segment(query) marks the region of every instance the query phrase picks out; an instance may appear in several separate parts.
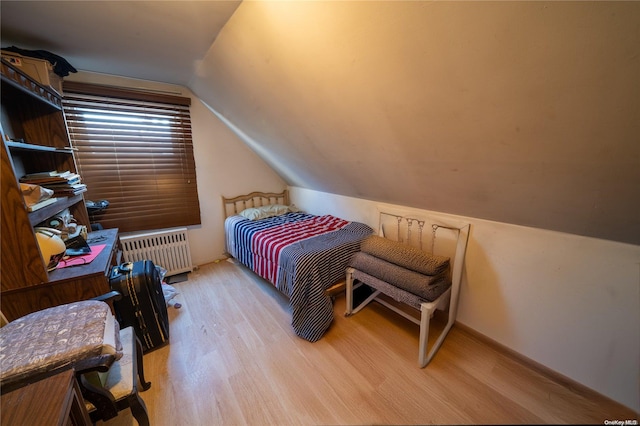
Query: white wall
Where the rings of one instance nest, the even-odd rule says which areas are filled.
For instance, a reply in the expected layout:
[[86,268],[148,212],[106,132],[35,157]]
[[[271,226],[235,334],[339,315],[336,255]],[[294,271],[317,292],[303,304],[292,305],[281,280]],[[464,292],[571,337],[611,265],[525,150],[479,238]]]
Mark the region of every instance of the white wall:
[[189,227],[189,238],[193,265],[201,265],[222,258],[224,251],[223,210],[221,196],[233,196],[257,190],[266,191],[281,191],[286,185],[282,179],[262,160],[250,149],[204,104],[187,88],[180,86],[94,73],[80,72],[65,78],[69,80],[163,91],[180,96],[190,97],[192,101],[191,109],[192,133],[201,215],[201,225]]
[[[637,411],[640,407],[640,246],[626,244],[550,231],[471,218],[462,218],[472,224],[466,258],[458,317],[459,322],[536,362],[541,364]],[[376,229],[378,207],[388,204],[291,187],[291,200],[300,208],[313,214],[332,214],[351,220],[363,221]]]
[[289,1],[243,1],[216,39],[188,87],[258,143],[261,154],[278,160],[269,162],[291,186],[486,219],[636,244],[640,244],[640,142],[640,78],[640,2],[432,1]]

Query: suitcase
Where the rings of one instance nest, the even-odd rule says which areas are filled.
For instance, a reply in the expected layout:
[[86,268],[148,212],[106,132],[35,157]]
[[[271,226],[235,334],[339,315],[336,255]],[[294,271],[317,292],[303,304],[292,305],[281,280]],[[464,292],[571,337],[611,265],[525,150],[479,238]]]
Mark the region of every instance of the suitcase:
[[114,301],[114,309],[121,328],[132,326],[143,347],[143,354],[166,343],[169,339],[169,324],[166,303],[162,289],[161,280],[157,269],[151,260],[146,260],[127,263],[112,268],[109,280],[111,289],[123,294],[119,301]]

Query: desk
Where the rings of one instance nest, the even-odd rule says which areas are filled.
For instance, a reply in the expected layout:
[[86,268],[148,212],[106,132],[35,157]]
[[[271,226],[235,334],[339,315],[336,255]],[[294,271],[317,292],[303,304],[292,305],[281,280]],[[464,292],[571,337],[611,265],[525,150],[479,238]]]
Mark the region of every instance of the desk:
[[98,256],[89,264],[58,269],[49,272],[49,281],[26,287],[3,291],[1,296],[2,312],[10,321],[32,312],[59,305],[89,299],[105,294],[110,291],[109,278],[111,267],[121,263],[121,251],[117,228],[92,232],[88,234],[87,241],[91,245],[93,240],[96,244],[106,244],[106,246]]
[[92,424],[90,420],[72,368],[56,375],[28,385],[1,396],[1,412],[0,425],[5,426],[32,425],[72,425],[76,426]]

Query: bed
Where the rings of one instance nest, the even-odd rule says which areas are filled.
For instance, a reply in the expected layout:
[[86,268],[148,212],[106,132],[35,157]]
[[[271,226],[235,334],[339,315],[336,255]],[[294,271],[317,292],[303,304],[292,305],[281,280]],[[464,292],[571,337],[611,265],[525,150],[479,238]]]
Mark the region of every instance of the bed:
[[312,342],[319,341],[333,321],[333,304],[327,290],[344,279],[349,260],[359,250],[361,242],[374,232],[368,225],[343,219],[330,215],[317,216],[302,212],[289,204],[288,191],[280,193],[266,193],[256,192],[231,198],[222,197],[225,216],[225,227],[226,249],[229,255],[258,275],[273,284],[278,290],[288,297],[292,311],[292,328],[298,336]]

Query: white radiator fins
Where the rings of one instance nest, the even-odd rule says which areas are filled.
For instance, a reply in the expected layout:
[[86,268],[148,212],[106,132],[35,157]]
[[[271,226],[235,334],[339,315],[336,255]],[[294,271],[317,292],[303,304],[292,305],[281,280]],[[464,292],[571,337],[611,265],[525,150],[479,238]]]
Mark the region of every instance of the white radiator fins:
[[141,260],[151,260],[154,264],[162,267],[167,270],[167,276],[173,275],[184,272],[189,272],[193,271],[187,232],[186,228],[171,229],[140,234],[121,236],[120,238],[123,249],[123,259],[128,262],[133,262]]

